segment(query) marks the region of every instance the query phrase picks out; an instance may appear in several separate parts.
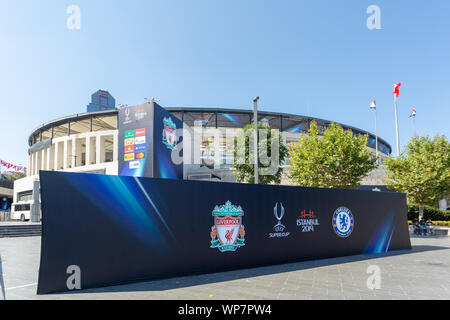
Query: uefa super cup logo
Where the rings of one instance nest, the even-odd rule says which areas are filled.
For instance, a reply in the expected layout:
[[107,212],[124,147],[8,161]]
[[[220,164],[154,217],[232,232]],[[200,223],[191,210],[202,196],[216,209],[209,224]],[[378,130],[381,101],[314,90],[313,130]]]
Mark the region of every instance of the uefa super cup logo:
[[278,203],[276,203],[274,209],[274,214],[278,222],[273,229],[278,232],[283,232],[286,227],[281,222],[282,218],[283,219],[285,212],[285,210],[282,203],[280,203],[280,212],[278,212]]
[[131,122],[130,115],[131,111],[130,108],[125,108],[124,110],[125,118],[125,122],[124,120],[123,124],[127,124]]
[[291,233],[286,231],[286,227],[282,222],[283,217],[284,219],[285,213],[285,209],[282,203],[281,202],[279,203],[277,202],[274,207],[273,209],[273,213],[277,221],[277,223],[273,228],[275,232],[271,233],[269,233],[269,238],[285,238],[289,236],[290,234]]

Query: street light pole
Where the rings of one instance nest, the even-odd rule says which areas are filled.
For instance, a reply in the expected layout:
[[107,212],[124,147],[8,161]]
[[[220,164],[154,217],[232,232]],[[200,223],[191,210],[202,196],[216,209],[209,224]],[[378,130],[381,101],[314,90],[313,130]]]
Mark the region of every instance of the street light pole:
[[376,153],[377,163],[378,161],[378,139],[377,122],[377,113],[376,100],[373,100],[371,105],[370,108],[374,110],[375,120],[375,126],[376,144]]
[[254,105],[254,113],[253,117],[254,121],[254,176],[255,184],[259,184],[259,178],[258,157],[258,115],[257,104],[259,99],[259,95],[253,99]]
[[376,156],[378,162],[378,138],[377,121],[377,111],[375,107],[375,126],[376,142]]

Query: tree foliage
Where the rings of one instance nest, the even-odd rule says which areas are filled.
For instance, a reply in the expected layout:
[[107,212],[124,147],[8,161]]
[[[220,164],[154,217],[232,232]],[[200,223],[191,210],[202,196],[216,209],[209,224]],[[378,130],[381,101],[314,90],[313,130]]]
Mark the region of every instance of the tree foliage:
[[[258,181],[261,184],[277,184],[281,183],[282,173],[282,169],[281,165],[286,159],[288,151],[281,138],[279,131],[264,126],[258,122],[258,166],[259,170]],[[234,140],[234,162],[232,167],[234,170],[234,176],[238,182],[255,183],[254,174],[253,139],[254,124],[250,124],[243,128]],[[272,159],[276,157],[276,150],[272,150],[273,147],[278,148],[278,159]],[[271,158],[270,164],[263,159]],[[279,141],[275,141],[276,137]]]
[[354,189],[358,187],[360,180],[376,167],[376,159],[367,148],[368,135],[354,135],[351,130],[345,130],[340,126],[333,123],[323,132],[323,136],[320,136],[320,132],[316,122],[312,122],[308,133],[302,135],[298,142],[290,148],[290,158],[291,160],[289,174],[292,181],[301,186],[327,188],[345,188]]
[[16,173],[6,173],[1,175],[2,178],[6,180],[13,181],[26,177],[26,174],[18,172]]
[[410,141],[401,155],[396,159],[391,157],[386,160],[387,170],[387,178],[385,181],[389,187],[398,191],[406,193],[410,202],[416,203],[423,207],[425,205],[436,205],[439,200],[449,195],[450,191],[450,145],[446,137],[437,135],[433,140],[429,136],[419,137],[413,137]]

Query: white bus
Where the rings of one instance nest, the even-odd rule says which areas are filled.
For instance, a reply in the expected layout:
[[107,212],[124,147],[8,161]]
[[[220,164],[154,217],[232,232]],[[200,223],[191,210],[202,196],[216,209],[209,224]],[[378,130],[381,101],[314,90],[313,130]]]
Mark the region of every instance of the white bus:
[[11,219],[14,220],[19,220],[23,222],[25,221],[29,221],[31,218],[31,205],[32,201],[30,199],[30,201],[22,203],[18,203],[12,204],[11,213]]
[[30,191],[26,191],[18,193],[17,196],[16,202],[14,202],[11,206],[11,219],[13,220],[28,221],[31,219],[31,209],[33,201],[33,194],[32,190],[28,190]]
[[11,219],[14,220],[27,221],[31,219],[31,201],[23,203],[13,203],[11,207]]

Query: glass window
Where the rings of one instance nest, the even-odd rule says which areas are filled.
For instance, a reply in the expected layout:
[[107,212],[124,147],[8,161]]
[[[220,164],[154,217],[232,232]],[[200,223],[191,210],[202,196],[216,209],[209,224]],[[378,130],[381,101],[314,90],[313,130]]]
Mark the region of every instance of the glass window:
[[14,205],[14,208],[16,212],[26,211],[30,211],[31,205],[29,204],[18,204]]
[[56,138],[63,137],[68,135],[68,123],[65,123],[58,126],[55,126],[53,130],[54,130],[54,136],[52,137]]
[[106,116],[97,116],[93,117],[92,122],[92,131],[97,132],[95,131],[115,130],[117,129],[117,115],[110,115]]
[[23,202],[32,200],[32,191],[30,190],[31,191],[26,191],[18,193],[18,200],[19,202]]
[[84,118],[86,119],[82,119],[70,122],[70,131],[71,135],[90,132],[90,119],[88,118]]
[[308,120],[305,118],[284,117],[283,117],[282,122],[282,127],[283,125],[282,131],[293,133],[303,133],[308,131]]
[[205,113],[185,112],[184,115],[184,121],[188,126],[193,127],[216,127],[216,114],[214,113]]
[[52,138],[52,129],[50,128],[44,131],[42,131],[42,141],[44,141]]
[[[258,122],[261,122],[263,126],[267,126],[273,129],[280,129],[280,117],[278,116],[271,116],[260,114],[258,114]],[[253,114],[252,116],[252,122],[253,120]]]
[[218,116],[218,127],[221,128],[242,128],[251,123],[251,118],[250,114],[239,114],[223,113],[219,113]]
[[113,156],[113,147],[114,149],[113,141],[113,137],[109,137],[105,138],[105,162],[112,162],[114,161]]

